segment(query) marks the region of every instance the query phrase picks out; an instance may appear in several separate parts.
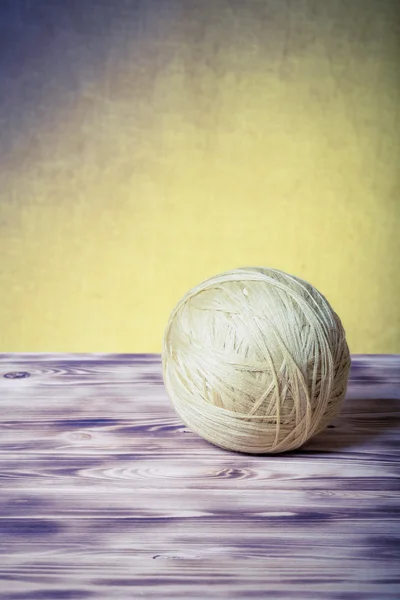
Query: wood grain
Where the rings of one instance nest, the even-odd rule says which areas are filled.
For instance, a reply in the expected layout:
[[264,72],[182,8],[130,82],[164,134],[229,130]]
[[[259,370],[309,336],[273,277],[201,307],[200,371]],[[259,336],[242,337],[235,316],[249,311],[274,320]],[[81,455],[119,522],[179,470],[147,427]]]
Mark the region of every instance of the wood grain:
[[0,505],[0,598],[10,600],[74,599],[148,599],[208,598],[241,599],[266,598],[322,599],[400,598],[400,356],[353,356],[349,389],[342,414],[328,428],[301,449],[283,455],[261,456],[242,455],[217,448],[187,430],[173,410],[163,386],[160,355],[94,354],[0,354],[0,472],[1,482]]

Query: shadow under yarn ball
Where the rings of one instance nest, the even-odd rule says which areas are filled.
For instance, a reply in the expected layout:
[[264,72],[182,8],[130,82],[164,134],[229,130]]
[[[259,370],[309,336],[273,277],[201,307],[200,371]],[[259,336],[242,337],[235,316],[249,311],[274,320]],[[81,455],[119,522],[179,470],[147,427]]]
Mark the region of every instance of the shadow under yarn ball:
[[223,448],[246,453],[280,453],[297,448],[324,429],[340,411],[345,396],[350,366],[350,355],[341,321],[324,296],[306,281],[278,270],[269,268],[245,267],[219,274],[201,283],[185,294],[172,311],[164,334],[162,357],[164,383],[177,413],[189,428],[210,442]]

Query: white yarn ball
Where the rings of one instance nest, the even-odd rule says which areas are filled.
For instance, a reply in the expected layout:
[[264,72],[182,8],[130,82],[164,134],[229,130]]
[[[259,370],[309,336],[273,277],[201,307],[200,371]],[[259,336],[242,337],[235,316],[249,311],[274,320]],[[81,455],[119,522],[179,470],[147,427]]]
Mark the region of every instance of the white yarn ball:
[[304,280],[275,269],[252,267],[245,267],[222,273],[203,282],[188,292],[173,309],[164,334],[162,357],[165,386],[177,413],[189,428],[210,442],[223,448],[248,453],[278,453],[295,449],[323,430],[339,412],[346,392],[350,363],[350,355],[342,323],[324,296]]

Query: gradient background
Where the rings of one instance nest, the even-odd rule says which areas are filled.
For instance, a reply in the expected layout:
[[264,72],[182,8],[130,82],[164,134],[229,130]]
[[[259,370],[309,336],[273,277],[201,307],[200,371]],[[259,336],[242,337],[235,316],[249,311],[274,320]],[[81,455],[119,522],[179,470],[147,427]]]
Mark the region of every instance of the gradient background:
[[0,351],[13,352],[160,352],[163,332],[172,307],[189,288],[218,272],[245,265],[277,267],[308,280],[325,295],[343,320],[352,353],[400,353],[400,202],[399,198],[400,136],[400,3],[396,0],[25,0],[0,0]]

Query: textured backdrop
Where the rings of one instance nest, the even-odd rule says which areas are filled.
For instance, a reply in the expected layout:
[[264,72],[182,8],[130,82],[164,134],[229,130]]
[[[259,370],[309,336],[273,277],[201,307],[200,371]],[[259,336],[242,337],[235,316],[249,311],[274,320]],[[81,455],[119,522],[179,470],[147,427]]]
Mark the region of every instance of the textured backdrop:
[[309,280],[325,294],[343,320],[352,353],[400,353],[399,301],[400,211],[399,188],[400,131],[399,4],[398,0],[138,0],[1,0],[0,8],[0,351],[159,352],[165,323],[173,306],[187,289],[213,274],[238,266],[257,265],[279,268]]

